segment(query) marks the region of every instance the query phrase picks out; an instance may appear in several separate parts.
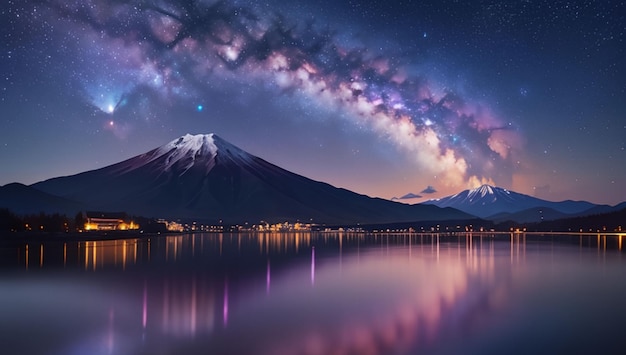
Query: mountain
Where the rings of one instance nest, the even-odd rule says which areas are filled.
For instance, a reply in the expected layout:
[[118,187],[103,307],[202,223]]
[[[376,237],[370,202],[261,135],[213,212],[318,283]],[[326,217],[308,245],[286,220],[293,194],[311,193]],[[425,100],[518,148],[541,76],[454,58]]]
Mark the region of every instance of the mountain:
[[503,213],[489,216],[488,219],[497,223],[507,221],[512,221],[524,223],[564,220],[570,220],[578,217],[599,216],[606,215],[626,209],[626,202],[623,202],[615,206],[603,205],[597,205],[589,209],[579,212],[570,214],[561,212],[545,207],[537,207],[513,213]]
[[362,195],[303,177],[276,166],[246,152],[213,134],[203,135],[192,135],[188,134],[148,152],[113,165],[71,176],[53,178],[30,186],[46,193],[82,203],[92,209],[108,211],[124,211],[130,214],[175,219],[193,219],[209,222],[239,223],[246,222],[312,221],[316,223],[372,223],[426,220],[467,219],[472,217],[460,211],[425,205],[407,205]]
[[[454,195],[442,198],[423,202],[424,205],[433,205],[441,207],[451,207],[482,218],[502,220],[506,215],[526,211],[520,218],[525,222],[545,219],[549,214],[552,219],[566,217],[566,215],[577,215],[593,209],[604,210],[604,209],[613,210],[610,206],[602,207],[585,201],[571,201],[553,202],[540,199],[501,188],[488,185],[483,185],[475,189],[466,190]],[[542,208],[546,209],[544,216]],[[533,214],[535,218],[530,218]]]
[[80,203],[40,191],[40,190],[18,183],[11,183],[0,187],[0,208],[6,208],[17,214],[23,215],[28,214],[37,214],[41,212],[48,213],[59,213],[71,216],[84,209],[84,206]]
[[610,213],[622,210],[626,208],[626,201],[614,206],[604,205],[598,205],[588,210],[586,210],[580,213],[576,214],[576,216],[583,216],[603,214]]
[[[612,211],[598,214],[594,214],[564,218],[549,221],[545,220],[535,223],[523,224],[528,231],[577,231],[600,233],[605,231],[610,232],[622,232],[624,228],[624,221],[626,221],[626,205],[623,203],[613,207]],[[506,222],[496,226],[501,230],[508,230],[511,228],[518,228],[520,224]]]
[[527,223],[556,220],[574,217],[574,215],[563,213],[547,207],[534,207],[529,209],[524,210],[513,213],[504,212],[489,216],[488,219],[494,222],[499,223],[509,221],[514,221],[520,223]]

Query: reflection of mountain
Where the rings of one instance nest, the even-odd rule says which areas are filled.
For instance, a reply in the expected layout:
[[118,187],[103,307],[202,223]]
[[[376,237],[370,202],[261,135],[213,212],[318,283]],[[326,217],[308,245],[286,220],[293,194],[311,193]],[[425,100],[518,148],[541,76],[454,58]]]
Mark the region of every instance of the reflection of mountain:
[[[417,241],[420,237],[412,236],[415,244],[412,255],[406,250],[393,247],[403,239],[396,239],[383,255],[378,246],[361,249],[358,255],[352,247],[358,245],[360,237],[339,234],[325,237],[338,248],[341,244],[346,249],[339,265],[336,259],[316,259],[314,249],[310,248],[287,268],[267,263],[264,272],[246,280],[229,277],[211,284],[196,276],[181,277],[175,282],[149,283],[146,293],[152,302],[148,304],[148,329],[154,329],[156,324],[170,336],[185,335],[191,340],[176,351],[195,354],[199,349],[210,348],[217,352],[269,354],[291,354],[366,353],[370,354],[411,353],[438,343],[445,335],[461,326],[474,327],[506,299],[508,275],[504,268],[494,275],[494,256],[478,257],[470,245],[462,254],[441,248],[435,238],[428,238],[424,246]],[[474,275],[469,265],[479,268],[491,276]],[[164,319],[172,319],[173,310],[179,313],[175,321],[165,323]],[[198,300],[208,300],[214,302],[200,307]],[[220,335],[206,337],[214,332]]]
[[[446,334],[460,327],[474,327],[506,298],[508,274],[505,267],[495,274],[494,254],[479,256],[474,249],[479,245],[477,240],[466,245],[464,253],[449,249],[435,237],[401,236],[386,238],[384,254],[380,252],[380,239],[365,240],[359,234],[264,234],[251,236],[217,235],[168,237],[161,242],[144,243],[138,240],[121,243],[111,241],[85,245],[84,251],[79,247],[78,258],[88,271],[127,270],[120,277],[123,281],[110,287],[119,288],[116,298],[135,308],[122,315],[122,306],[115,304],[109,306],[116,315],[114,328],[108,331],[114,334],[131,324],[142,329],[128,332],[124,341],[131,342],[133,334],[143,334],[142,350],[149,352],[159,350],[169,353],[199,353],[208,348],[217,353],[293,354],[366,353],[372,354],[409,353],[438,344]],[[163,271],[147,274],[141,282],[134,282],[136,271],[146,264]],[[219,256],[234,254],[248,255],[254,265],[245,266],[243,257],[235,263]],[[291,261],[287,264],[279,260],[284,252]],[[411,250],[397,246],[412,244]],[[473,267],[483,271],[476,276]],[[209,259],[219,259],[218,265]],[[242,274],[241,269],[251,268]]]
[[[202,353],[207,349],[220,353],[287,354],[368,353],[374,354],[405,353],[439,341],[443,333],[456,330],[460,322],[475,323],[474,317],[484,317],[497,303],[496,297],[502,297],[502,282],[510,279],[505,270],[484,279],[473,274],[470,264],[490,274],[494,267],[493,255],[480,257],[473,250],[478,244],[467,245],[464,252],[451,251],[436,238],[413,235],[363,238],[362,234],[323,234],[295,233],[291,234],[217,235],[187,235],[158,238],[69,243],[26,249],[26,257],[32,269],[58,266],[63,261],[63,267],[88,271],[88,282],[74,282],[85,286],[99,280],[105,285],[106,295],[100,286],[80,295],[98,301],[93,313],[100,314],[99,307],[106,310],[108,326],[101,335],[79,336],[85,351],[103,346],[96,339],[110,339],[106,346],[116,350],[124,344],[132,354],[140,347],[143,353]],[[385,252],[379,252],[384,239]]]
[[[34,277],[6,277],[7,292],[0,293],[3,305],[0,326],[8,330],[0,335],[3,349],[21,349],[10,353],[62,353],[169,354],[233,353],[240,354],[326,354],[507,353],[512,343],[531,343],[528,339],[547,340],[551,354],[573,343],[569,329],[578,330],[577,335],[588,334],[590,324],[597,324],[584,351],[600,344],[600,353],[620,353],[605,350],[620,342],[620,299],[626,290],[615,286],[623,277],[619,256],[612,252],[599,253],[607,238],[571,236],[581,241],[570,245],[548,245],[548,249],[526,248],[526,235],[514,233],[499,239],[468,234],[459,237],[431,235],[370,235],[342,233],[183,235],[112,241],[61,243],[53,242],[24,244],[7,254],[37,270]],[[581,276],[602,275],[601,289],[579,295]],[[562,324],[562,314],[576,314],[573,328]],[[583,309],[599,297],[611,301],[597,308]],[[605,324],[602,317],[615,313],[614,319]],[[592,248],[583,247],[583,238],[589,238]],[[567,328],[561,334],[552,331],[559,325]],[[531,346],[517,352],[533,353]],[[61,261],[65,272],[58,273]],[[544,272],[551,267],[558,268],[553,272]],[[570,307],[560,307],[571,300]]]
[[51,179],[32,185],[32,187],[53,195],[80,202],[95,210],[124,211],[134,214],[157,217],[191,219],[240,223],[248,221],[254,223],[264,220],[270,222],[299,221],[321,223],[371,223],[428,220],[461,219],[469,218],[467,214],[451,209],[441,209],[434,206],[410,206],[377,198],[372,198],[303,177],[280,168],[245,152],[215,135],[186,135],[156,149],[111,166],[71,176]]

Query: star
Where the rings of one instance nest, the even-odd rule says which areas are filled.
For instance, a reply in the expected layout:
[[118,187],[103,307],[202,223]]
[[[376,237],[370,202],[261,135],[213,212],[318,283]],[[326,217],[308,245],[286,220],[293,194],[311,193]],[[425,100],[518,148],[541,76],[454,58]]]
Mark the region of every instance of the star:
[[[577,163],[579,155],[566,148],[575,141],[580,152],[599,157],[623,153],[624,86],[618,79],[624,77],[624,35],[619,2],[568,1],[565,7],[542,1],[530,8],[526,2],[447,2],[445,6],[436,1],[398,2],[383,7],[372,1],[357,0],[345,1],[320,0],[324,6],[284,6],[276,0],[270,10],[253,2],[230,0],[89,1],[86,7],[79,1],[50,0],[40,1],[4,2],[0,16],[7,23],[0,62],[0,83],[1,141],[7,141],[16,171],[31,171],[21,163],[18,133],[37,127],[56,149],[62,149],[68,132],[91,133],[95,116],[106,139],[120,139],[126,150],[138,153],[171,138],[171,133],[217,133],[286,168],[303,172],[318,161],[325,161],[325,169],[312,169],[309,176],[375,196],[398,195],[396,176],[410,174],[422,186],[440,182],[440,193],[456,193],[473,180],[493,179],[497,184],[518,190],[537,184],[557,184],[553,177],[541,174],[553,161],[560,169],[581,175],[611,169],[623,180],[626,168],[608,159],[587,159],[590,165]],[[0,185],[12,181],[33,181],[80,168],[54,165],[35,176],[0,176]],[[376,178],[363,179],[352,167],[386,166],[391,170]],[[595,191],[578,187],[562,198],[595,199]],[[350,11],[348,4],[360,5],[348,24],[334,15]],[[615,193],[598,186],[606,201],[619,202]],[[126,158],[106,149],[109,161]],[[321,149],[317,149],[317,136],[326,136]],[[354,151],[349,162],[337,158]],[[89,161],[90,155],[78,146],[77,150]],[[617,124],[596,124],[611,119]]]

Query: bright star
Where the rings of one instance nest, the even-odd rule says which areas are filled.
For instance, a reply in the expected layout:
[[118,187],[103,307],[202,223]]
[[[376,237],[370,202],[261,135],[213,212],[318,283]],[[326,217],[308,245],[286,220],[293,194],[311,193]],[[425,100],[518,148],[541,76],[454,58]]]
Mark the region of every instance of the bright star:
[[109,104],[107,109],[109,113],[113,113],[115,109],[115,107],[111,104]]
[[202,112],[203,110],[203,105],[197,105],[196,109],[198,112]]

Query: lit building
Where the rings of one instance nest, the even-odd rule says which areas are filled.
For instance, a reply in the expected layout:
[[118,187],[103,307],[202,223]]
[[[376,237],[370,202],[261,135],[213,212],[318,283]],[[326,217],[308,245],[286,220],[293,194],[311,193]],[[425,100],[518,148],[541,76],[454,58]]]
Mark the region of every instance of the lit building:
[[88,211],[84,213],[85,220],[84,231],[90,231],[95,230],[100,231],[123,230],[134,230],[139,229],[139,225],[138,225],[132,221],[127,221],[125,213],[114,213],[102,212]]
[[169,221],[162,219],[161,219],[157,221],[160,223],[165,224],[166,228],[168,231],[177,232],[183,232],[186,228],[181,224],[177,222],[173,221]]

